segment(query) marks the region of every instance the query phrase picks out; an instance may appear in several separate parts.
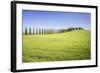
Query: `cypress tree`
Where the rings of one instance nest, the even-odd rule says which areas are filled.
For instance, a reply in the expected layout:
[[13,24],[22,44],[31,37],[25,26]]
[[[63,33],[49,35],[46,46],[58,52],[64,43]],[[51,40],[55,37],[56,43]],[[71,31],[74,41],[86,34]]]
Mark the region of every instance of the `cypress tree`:
[[33,36],[35,33],[35,31],[33,27]]
[[46,34],[45,29],[43,29],[43,34]]
[[41,29],[39,27],[39,36],[41,33]]
[[36,35],[38,35],[38,29],[36,29]]
[[25,29],[25,35],[27,35],[28,34],[27,29],[26,27]]
[[45,34],[43,32],[43,28],[42,30],[42,34]]
[[29,28],[29,35],[31,35],[31,28]]

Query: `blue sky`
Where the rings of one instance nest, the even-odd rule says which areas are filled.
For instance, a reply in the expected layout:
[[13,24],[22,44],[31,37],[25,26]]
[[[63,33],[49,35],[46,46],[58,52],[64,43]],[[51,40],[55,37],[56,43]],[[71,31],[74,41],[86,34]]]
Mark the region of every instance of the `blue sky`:
[[26,28],[31,28],[29,27],[34,28],[38,28],[53,29],[59,29],[71,27],[83,27],[85,29],[90,30],[91,18],[91,14],[90,13],[86,13],[72,12],[65,12],[51,11],[43,11],[29,10],[23,10],[22,15],[23,29],[24,30]]

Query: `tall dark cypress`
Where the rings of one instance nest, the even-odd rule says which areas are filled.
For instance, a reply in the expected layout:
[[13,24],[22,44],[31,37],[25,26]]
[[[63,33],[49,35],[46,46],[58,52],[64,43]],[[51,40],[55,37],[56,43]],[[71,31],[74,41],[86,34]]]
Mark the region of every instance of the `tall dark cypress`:
[[42,30],[42,34],[45,34],[43,32],[43,28]]
[[39,29],[39,36],[41,33],[41,29]]
[[38,29],[36,29],[36,35],[38,35]]
[[27,29],[26,27],[25,29],[25,35],[27,35],[28,34]]
[[35,31],[33,27],[33,36],[35,33]]
[[29,28],[29,35],[31,35],[31,28]]

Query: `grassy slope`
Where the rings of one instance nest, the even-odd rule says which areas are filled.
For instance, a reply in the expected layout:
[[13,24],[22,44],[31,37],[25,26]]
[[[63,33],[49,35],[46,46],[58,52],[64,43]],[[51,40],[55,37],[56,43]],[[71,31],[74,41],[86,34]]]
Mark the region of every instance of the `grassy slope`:
[[23,35],[23,62],[35,62],[50,61],[58,61],[73,60],[79,60],[90,59],[90,32],[85,30],[78,30],[74,31],[68,32],[56,34],[36,35]]

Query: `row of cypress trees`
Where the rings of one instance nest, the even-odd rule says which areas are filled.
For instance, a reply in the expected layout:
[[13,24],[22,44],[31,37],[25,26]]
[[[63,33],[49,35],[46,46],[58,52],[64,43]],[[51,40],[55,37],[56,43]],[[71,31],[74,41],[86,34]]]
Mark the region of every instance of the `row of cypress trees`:
[[27,35],[36,35],[40,34],[38,35],[43,34],[53,34],[54,33],[54,29],[36,29],[32,28],[34,29],[28,28],[30,29],[25,28],[25,30],[24,34]]
[[53,29],[36,29],[32,28],[34,29],[28,28],[30,29],[25,28],[25,30],[24,34],[27,35],[38,35],[42,34],[40,35],[46,34],[50,34],[59,33],[68,32],[74,30],[83,30],[83,28],[81,27],[74,27],[76,28],[71,27],[73,28],[61,29],[57,30]]

